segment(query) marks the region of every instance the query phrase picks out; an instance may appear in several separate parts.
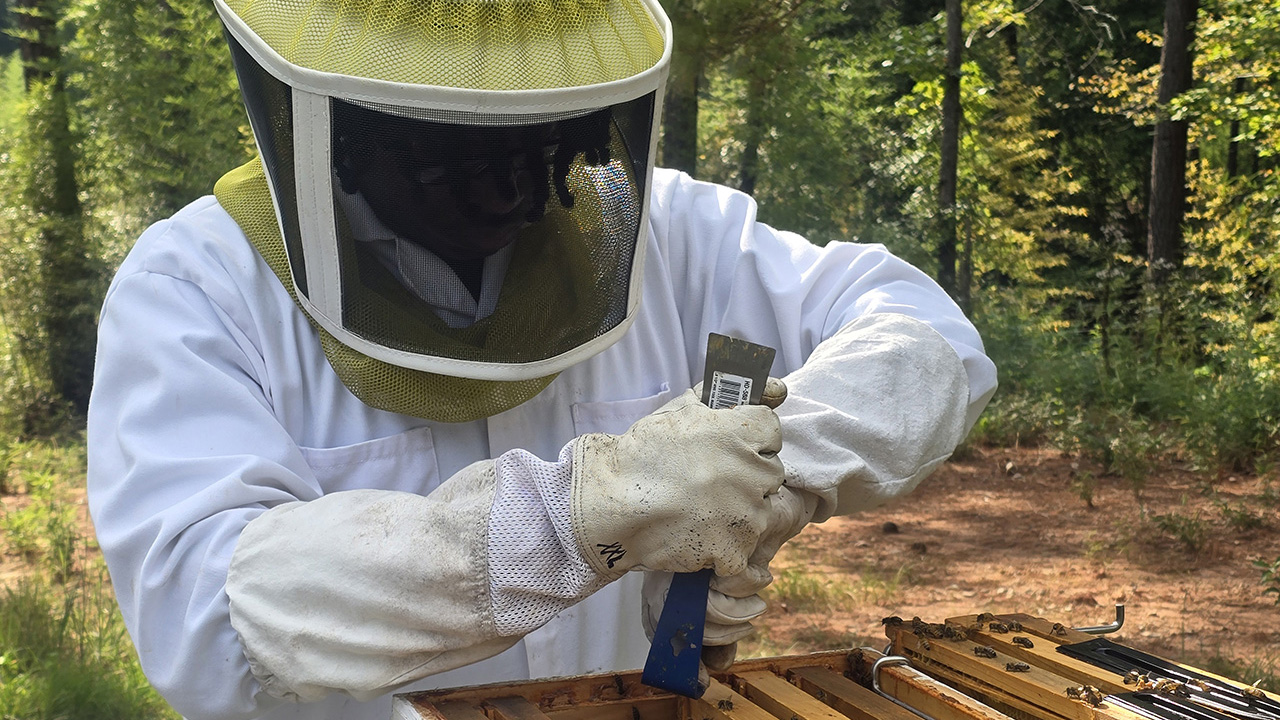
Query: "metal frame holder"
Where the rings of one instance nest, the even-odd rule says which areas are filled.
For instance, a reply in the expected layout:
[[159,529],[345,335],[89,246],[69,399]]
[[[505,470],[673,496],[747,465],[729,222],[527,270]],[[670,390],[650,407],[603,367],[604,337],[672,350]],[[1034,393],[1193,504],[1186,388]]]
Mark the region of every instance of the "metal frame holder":
[[882,666],[889,665],[905,665],[910,666],[910,659],[906,657],[888,654],[874,661],[871,670],[871,677],[873,690],[882,697],[926,720],[934,720],[932,717],[903,702],[897,698],[885,692],[881,687],[879,677],[879,672]]
[[1118,602],[1115,606],[1115,621],[1106,625],[1090,626],[1073,628],[1074,630],[1085,633],[1095,635],[1109,634],[1118,631],[1123,626],[1125,619],[1125,605]]

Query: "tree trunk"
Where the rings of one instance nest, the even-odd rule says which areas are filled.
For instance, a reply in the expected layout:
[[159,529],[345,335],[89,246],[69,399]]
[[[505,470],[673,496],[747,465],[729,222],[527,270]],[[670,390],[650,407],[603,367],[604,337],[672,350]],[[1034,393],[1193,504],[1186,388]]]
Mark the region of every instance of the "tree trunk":
[[[1240,130],[1240,123],[1238,118],[1233,118],[1229,127],[1229,142],[1226,171],[1228,179],[1233,178],[1239,174],[1239,144],[1238,137]],[[1233,97],[1242,94],[1245,89],[1245,77],[1236,77],[1233,86]]]
[[35,83],[43,79],[51,78],[60,58],[60,49],[56,39],[56,15],[45,0],[15,0],[13,7],[17,32],[19,39],[19,55],[23,64],[24,88],[30,90]]
[[946,5],[946,60],[942,114],[941,158],[939,181],[939,209],[940,233],[937,254],[939,266],[938,281],[944,290],[954,298],[959,296],[956,280],[957,242],[956,201],[959,131],[962,115],[960,99],[962,26],[961,0],[947,0]]
[[96,305],[93,292],[95,263],[86,248],[78,184],[75,174],[77,144],[70,131],[69,106],[57,38],[58,8],[48,0],[20,0],[17,22],[29,105],[27,139],[31,146],[31,165],[27,171],[25,192],[40,248],[39,323],[44,329],[46,346],[38,354],[46,358],[48,377],[54,391],[82,414],[87,410],[94,362]]
[[670,73],[667,84],[663,112],[661,164],[696,176],[698,152],[698,95],[705,43],[702,21],[688,2],[673,2],[669,9],[675,34]]
[[746,194],[753,194],[759,175],[759,148],[765,133],[765,96],[768,84],[763,75],[764,68],[752,67],[748,81],[744,136],[744,148],[741,160],[739,189]]
[[1161,60],[1161,75],[1158,88],[1158,101],[1162,118],[1156,124],[1153,141],[1148,224],[1148,275],[1153,284],[1162,284],[1181,263],[1182,249],[1182,225],[1186,195],[1187,127],[1186,120],[1173,120],[1167,117],[1168,105],[1176,97],[1192,87],[1192,46],[1198,0],[1166,0],[1164,28],[1164,44]]

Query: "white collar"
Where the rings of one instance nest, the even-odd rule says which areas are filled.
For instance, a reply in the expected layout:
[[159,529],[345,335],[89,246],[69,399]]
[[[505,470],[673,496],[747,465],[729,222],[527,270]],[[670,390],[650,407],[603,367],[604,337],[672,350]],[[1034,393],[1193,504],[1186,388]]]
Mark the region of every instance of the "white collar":
[[362,196],[341,191],[335,179],[335,196],[348,221],[354,240],[367,244],[381,263],[405,287],[430,306],[440,319],[452,328],[466,327],[492,314],[496,308],[500,291],[514,248],[514,242],[484,259],[479,298],[473,296],[449,265],[436,255],[420,245],[397,235],[380,220]]

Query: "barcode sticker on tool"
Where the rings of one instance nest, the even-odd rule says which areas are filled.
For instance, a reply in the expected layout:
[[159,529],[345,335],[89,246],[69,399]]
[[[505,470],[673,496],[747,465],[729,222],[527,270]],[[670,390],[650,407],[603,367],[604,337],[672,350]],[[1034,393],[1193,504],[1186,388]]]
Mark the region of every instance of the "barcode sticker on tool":
[[751,394],[752,382],[750,378],[714,370],[709,401],[709,406],[713,409],[723,409],[748,403]]

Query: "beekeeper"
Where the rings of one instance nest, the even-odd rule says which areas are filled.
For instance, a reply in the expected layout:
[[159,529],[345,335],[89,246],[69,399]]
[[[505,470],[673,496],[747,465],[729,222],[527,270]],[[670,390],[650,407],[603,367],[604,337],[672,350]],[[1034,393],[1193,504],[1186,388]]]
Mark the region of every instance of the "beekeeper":
[[[909,490],[951,454],[995,389],[995,372],[972,325],[931,279],[880,247],[836,242],[822,249],[756,222],[751,197],[652,167],[672,30],[654,0],[217,0],[260,157],[221,178],[214,192],[146,231],[122,266],[102,310],[96,382],[89,415],[89,504],[125,620],[150,681],[187,718],[387,718],[391,692],[641,667],[663,595],[662,572],[715,568],[707,641],[721,665],[765,605],[759,598],[774,551],[807,523],[875,505]],[[776,347],[774,371],[790,392],[781,406],[709,410],[688,390],[700,378],[709,331]]]

